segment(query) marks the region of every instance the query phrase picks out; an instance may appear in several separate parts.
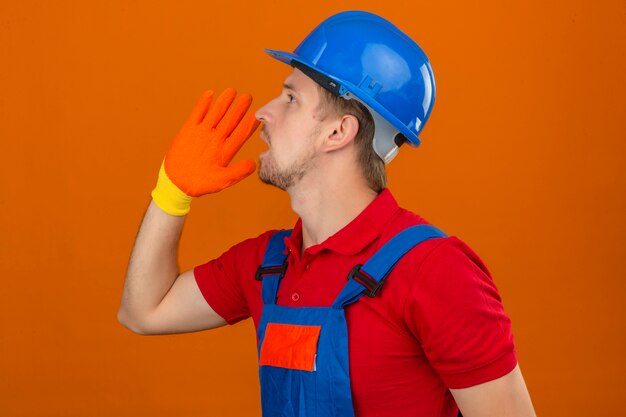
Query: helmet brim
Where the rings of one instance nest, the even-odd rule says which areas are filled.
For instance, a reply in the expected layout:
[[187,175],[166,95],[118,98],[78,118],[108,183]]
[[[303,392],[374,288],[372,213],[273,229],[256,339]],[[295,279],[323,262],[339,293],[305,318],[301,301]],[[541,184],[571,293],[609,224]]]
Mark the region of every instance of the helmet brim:
[[265,52],[267,53],[272,57],[287,64],[290,64],[293,59],[300,61],[300,58],[296,55],[292,53],[283,51],[281,51],[270,49],[264,48]]

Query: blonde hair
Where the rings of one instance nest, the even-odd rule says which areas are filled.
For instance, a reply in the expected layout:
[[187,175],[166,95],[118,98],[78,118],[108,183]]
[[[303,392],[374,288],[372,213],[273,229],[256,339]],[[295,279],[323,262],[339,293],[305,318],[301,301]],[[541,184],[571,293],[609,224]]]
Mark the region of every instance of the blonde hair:
[[340,116],[347,114],[357,117],[359,128],[354,140],[357,147],[357,156],[360,167],[369,187],[373,190],[379,193],[387,186],[387,180],[385,168],[383,160],[374,152],[373,141],[375,126],[372,116],[368,109],[357,100],[351,99],[345,99],[333,94],[319,85],[320,94],[320,109],[323,118],[329,114]]

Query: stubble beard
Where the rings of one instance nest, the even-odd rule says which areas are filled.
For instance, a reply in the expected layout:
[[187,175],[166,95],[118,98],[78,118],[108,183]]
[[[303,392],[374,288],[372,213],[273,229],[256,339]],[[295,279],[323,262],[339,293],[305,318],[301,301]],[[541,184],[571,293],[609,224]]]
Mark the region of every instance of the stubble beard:
[[271,153],[268,153],[265,158],[259,160],[259,169],[258,174],[260,179],[263,183],[275,186],[282,190],[286,190],[292,187],[300,181],[310,170],[315,164],[315,153],[311,148],[306,154],[302,155],[288,167],[281,169],[277,166],[276,162]]
[[[295,185],[315,166],[316,158],[316,154],[315,149],[311,146],[289,166],[283,169],[279,168],[270,150],[269,150],[264,159],[260,158],[258,174],[261,181],[266,184],[275,186],[280,189],[285,191]],[[318,134],[317,129],[311,136]]]

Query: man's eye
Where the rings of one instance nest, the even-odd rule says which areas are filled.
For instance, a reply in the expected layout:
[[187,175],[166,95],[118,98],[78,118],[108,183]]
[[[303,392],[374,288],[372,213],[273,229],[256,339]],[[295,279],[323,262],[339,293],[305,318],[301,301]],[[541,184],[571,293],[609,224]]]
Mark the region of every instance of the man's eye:
[[295,101],[295,97],[293,95],[289,94],[287,94],[287,98],[288,98],[287,102],[290,103],[296,102]]

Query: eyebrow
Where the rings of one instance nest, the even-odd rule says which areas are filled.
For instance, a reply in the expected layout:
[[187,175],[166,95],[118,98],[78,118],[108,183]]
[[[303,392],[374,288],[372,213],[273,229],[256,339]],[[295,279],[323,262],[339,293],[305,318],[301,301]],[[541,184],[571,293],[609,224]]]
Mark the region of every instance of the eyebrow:
[[297,93],[297,91],[293,85],[286,83],[284,83],[283,86],[284,89],[290,90]]

